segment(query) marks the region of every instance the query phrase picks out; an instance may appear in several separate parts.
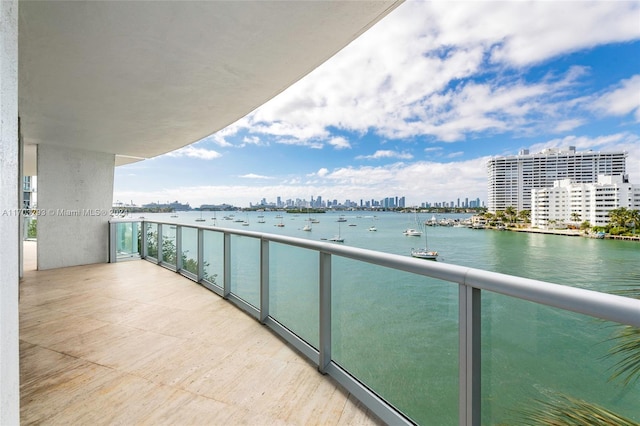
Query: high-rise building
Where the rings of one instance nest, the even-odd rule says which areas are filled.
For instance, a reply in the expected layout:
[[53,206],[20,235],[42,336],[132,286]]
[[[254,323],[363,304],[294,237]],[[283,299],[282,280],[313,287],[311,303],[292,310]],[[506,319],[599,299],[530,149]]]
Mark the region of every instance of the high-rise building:
[[640,209],[640,185],[631,184],[625,176],[610,176],[600,175],[597,183],[576,183],[568,179],[555,181],[553,187],[532,190],[531,224],[535,227],[546,228],[556,224],[579,223],[587,221],[593,226],[604,226],[610,222],[609,212],[620,207],[631,209]]
[[567,150],[549,148],[535,154],[529,154],[529,150],[522,150],[517,156],[494,157],[487,162],[488,176],[488,210],[493,212],[505,209],[510,206],[519,210],[531,210],[531,190],[552,187],[555,180],[570,179],[575,182],[593,183],[597,181],[599,175],[625,175],[627,152],[597,152],[593,151],[577,152],[574,146]]

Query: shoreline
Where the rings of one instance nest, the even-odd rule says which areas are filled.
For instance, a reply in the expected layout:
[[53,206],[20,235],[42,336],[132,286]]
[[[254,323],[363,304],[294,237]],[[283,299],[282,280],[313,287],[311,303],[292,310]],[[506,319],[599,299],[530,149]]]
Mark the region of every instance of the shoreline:
[[[546,229],[530,228],[506,228],[506,230],[515,232],[519,232],[543,234],[548,234],[566,236],[590,238],[596,239],[597,237],[593,234],[587,234],[582,231],[578,230],[569,229],[557,230]],[[621,240],[628,241],[640,242],[640,236],[628,236],[612,235],[606,234],[603,239]],[[488,229],[496,229],[494,228],[485,228]]]

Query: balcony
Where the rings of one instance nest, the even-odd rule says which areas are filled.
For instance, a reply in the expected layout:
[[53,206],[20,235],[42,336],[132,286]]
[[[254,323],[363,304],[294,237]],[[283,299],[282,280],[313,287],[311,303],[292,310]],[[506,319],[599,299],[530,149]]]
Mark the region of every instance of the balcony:
[[[21,287],[22,390],[23,420],[28,424],[47,419],[54,423],[103,422],[154,423],[197,422],[221,423],[370,424],[517,424],[513,417],[517,409],[532,403],[521,391],[550,393],[578,390],[578,396],[637,418],[638,386],[622,394],[607,382],[607,369],[600,357],[613,325],[640,326],[640,300],[512,276],[328,243],[248,231],[147,221],[125,220],[110,223],[110,247],[112,263],[28,273]],[[552,344],[554,339],[562,341],[561,349]]]
[[379,420],[331,378],[321,374],[294,349],[249,316],[201,286],[170,271],[143,260],[110,264],[99,264],[35,272],[35,242],[25,242],[25,276],[20,285],[21,424],[380,424]]

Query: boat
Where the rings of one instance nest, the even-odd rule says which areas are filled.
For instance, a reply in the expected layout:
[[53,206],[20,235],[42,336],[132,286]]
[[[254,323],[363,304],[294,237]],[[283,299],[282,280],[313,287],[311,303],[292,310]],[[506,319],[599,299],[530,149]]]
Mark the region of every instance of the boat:
[[344,216],[340,216],[338,220],[336,221],[339,222],[347,222],[347,220]]
[[416,249],[412,248],[411,251],[411,256],[417,258],[429,260],[437,260],[438,255],[438,251],[429,250],[427,242],[427,234],[425,231],[425,247]]
[[305,225],[302,229],[304,231],[310,231],[312,230],[311,223],[309,223]]
[[411,252],[411,256],[414,257],[429,260],[437,260],[438,254],[436,251],[430,251],[426,248],[420,248],[418,249],[412,249]]
[[202,217],[202,211],[200,211],[200,217],[195,219],[196,222],[204,222],[207,220]]
[[368,230],[371,231],[377,231],[377,228],[374,226],[370,226]]
[[[423,232],[414,228],[408,227],[403,232],[404,235],[409,236],[421,236]],[[417,226],[420,226],[418,221],[417,212],[415,212],[415,219],[414,219]]]
[[342,243],[344,242],[344,238],[342,236],[341,238],[340,229],[341,231],[340,224],[339,223],[339,228],[338,235],[328,239],[326,240],[333,242],[337,242]]

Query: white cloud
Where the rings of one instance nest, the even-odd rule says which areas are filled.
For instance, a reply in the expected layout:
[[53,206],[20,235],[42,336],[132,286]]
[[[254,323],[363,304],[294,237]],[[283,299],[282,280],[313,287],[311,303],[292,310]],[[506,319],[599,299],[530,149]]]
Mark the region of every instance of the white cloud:
[[640,75],[636,75],[628,79],[621,81],[617,88],[610,92],[603,95],[594,101],[593,108],[598,111],[601,111],[609,115],[618,116],[622,116],[633,113],[636,122],[640,122]]
[[389,158],[408,159],[412,159],[413,155],[405,152],[403,153],[390,150],[379,150],[371,155],[357,156],[356,159],[376,159]]
[[237,176],[240,178],[255,179],[262,179],[264,180],[269,179],[273,179],[272,177],[261,175],[251,173],[249,174],[241,175]]
[[558,122],[554,128],[555,132],[560,133],[573,130],[585,124],[585,120],[581,119],[569,119],[562,121]]
[[322,177],[326,176],[328,173],[329,172],[327,168],[320,168],[316,173],[317,176]]
[[245,136],[242,141],[241,147],[243,147],[249,145],[260,146],[264,145],[268,145],[268,143],[263,142],[259,137],[254,135],[255,136]]
[[344,149],[350,149],[351,145],[348,140],[347,140],[343,137],[335,137],[330,139],[328,143],[334,147],[334,148],[339,150]]
[[174,157],[187,157],[200,159],[207,160],[215,159],[221,157],[222,155],[216,151],[203,148],[199,148],[192,146],[188,146],[171,152],[166,154],[167,156]]
[[[255,134],[276,138],[279,143],[300,145],[319,149],[327,139],[337,150],[347,145],[332,138],[331,127],[363,134],[372,131],[384,137],[399,139],[428,134],[446,142],[465,140],[469,134],[484,132],[501,133],[515,131],[534,134],[538,127],[563,132],[577,128],[585,119],[575,116],[575,108],[586,108],[585,104],[575,103],[571,109],[566,108],[576,95],[571,88],[588,71],[576,66],[563,75],[541,76],[538,81],[504,80],[500,71],[506,68],[518,69],[564,54],[608,43],[623,42],[640,38],[637,23],[640,6],[637,2],[407,2],[312,73],[245,118],[240,126]],[[481,73],[484,78],[488,72],[497,76],[476,81],[469,79]]]

